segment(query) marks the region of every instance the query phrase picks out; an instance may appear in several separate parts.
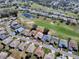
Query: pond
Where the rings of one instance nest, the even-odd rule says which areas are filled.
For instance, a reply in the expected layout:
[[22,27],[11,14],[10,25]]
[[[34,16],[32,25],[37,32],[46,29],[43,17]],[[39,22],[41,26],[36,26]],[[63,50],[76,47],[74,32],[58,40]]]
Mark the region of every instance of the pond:
[[31,19],[35,17],[29,13],[23,13],[22,15],[26,17]]

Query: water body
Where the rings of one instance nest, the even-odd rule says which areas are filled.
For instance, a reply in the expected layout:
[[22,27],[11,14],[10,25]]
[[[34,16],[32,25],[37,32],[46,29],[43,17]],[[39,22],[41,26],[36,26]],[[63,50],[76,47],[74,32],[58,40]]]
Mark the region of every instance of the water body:
[[35,17],[29,13],[23,13],[22,15],[28,18],[33,19]]

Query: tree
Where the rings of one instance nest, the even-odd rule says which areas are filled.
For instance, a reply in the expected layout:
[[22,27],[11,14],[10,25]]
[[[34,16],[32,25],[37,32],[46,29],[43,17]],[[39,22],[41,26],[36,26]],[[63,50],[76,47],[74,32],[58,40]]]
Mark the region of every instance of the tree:
[[45,28],[44,29],[43,34],[47,35],[49,31],[49,29]]

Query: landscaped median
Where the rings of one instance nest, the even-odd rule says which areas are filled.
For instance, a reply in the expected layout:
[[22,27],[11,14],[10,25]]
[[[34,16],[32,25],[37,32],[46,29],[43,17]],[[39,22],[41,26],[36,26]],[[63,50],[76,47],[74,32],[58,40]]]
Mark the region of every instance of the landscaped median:
[[56,24],[52,24],[44,20],[39,20],[41,19],[33,21],[39,26],[46,27],[44,28],[52,29],[61,37],[68,38],[69,37],[76,40],[77,41],[79,41],[78,39],[79,37],[79,33],[75,32],[77,31],[72,30],[67,27],[66,27],[63,25],[59,24],[59,25],[55,23]]

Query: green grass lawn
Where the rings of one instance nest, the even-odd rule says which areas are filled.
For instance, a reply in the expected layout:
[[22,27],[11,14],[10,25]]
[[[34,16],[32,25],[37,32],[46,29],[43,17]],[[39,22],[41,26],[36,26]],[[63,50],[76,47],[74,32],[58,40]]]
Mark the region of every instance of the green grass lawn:
[[72,30],[67,26],[60,24],[52,24],[46,21],[42,20],[38,19],[40,20],[35,20],[35,23],[39,26],[41,26],[45,28],[52,29],[61,37],[67,38],[70,37],[73,39],[76,39],[74,40],[79,41],[78,38],[79,40],[79,33],[75,32],[77,31]]

